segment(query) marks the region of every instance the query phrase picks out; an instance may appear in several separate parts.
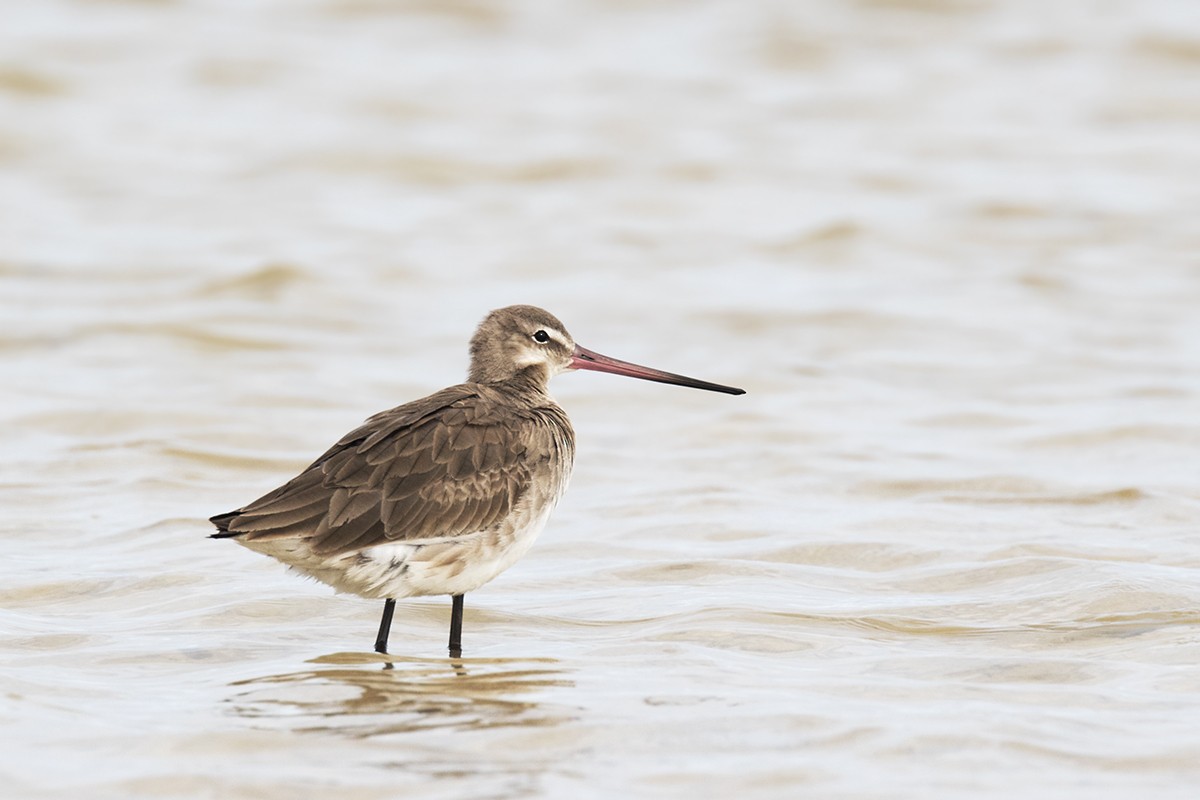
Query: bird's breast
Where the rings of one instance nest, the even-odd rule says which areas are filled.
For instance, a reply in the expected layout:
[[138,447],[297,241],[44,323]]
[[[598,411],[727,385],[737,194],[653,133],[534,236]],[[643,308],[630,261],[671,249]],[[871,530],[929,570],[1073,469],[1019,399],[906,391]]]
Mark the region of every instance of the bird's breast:
[[537,411],[524,434],[527,439],[523,469],[527,471],[525,485],[505,516],[485,529],[459,536],[382,543],[345,557],[346,573],[335,585],[359,595],[380,598],[470,593],[489,582],[525,555],[545,527],[552,512],[567,489],[574,462],[574,436],[564,412],[556,407]]

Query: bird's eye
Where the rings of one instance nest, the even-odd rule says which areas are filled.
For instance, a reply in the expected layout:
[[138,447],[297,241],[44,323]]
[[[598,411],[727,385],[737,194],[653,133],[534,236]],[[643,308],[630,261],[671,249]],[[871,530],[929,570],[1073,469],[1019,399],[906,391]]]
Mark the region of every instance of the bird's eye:
[[545,343],[549,342],[551,337],[549,335],[545,330],[539,330],[534,333],[532,337],[535,342],[541,343]]

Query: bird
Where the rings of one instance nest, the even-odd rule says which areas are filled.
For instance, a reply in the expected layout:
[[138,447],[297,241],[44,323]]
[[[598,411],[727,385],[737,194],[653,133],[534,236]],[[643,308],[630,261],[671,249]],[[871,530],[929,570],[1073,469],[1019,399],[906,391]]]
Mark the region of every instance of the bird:
[[567,487],[575,456],[575,435],[568,417],[548,393],[549,379],[567,371],[591,370],[734,395],[745,391],[611,358],[578,345],[555,315],[532,305],[514,305],[490,311],[480,323],[469,342],[470,364],[467,381],[374,415],[345,435],[295,477],[241,508],[209,518],[218,530],[209,538],[233,540],[342,592],[385,602],[374,650],[386,655],[396,599],[448,595],[452,598],[449,653],[460,658],[464,596],[491,581],[529,551]]

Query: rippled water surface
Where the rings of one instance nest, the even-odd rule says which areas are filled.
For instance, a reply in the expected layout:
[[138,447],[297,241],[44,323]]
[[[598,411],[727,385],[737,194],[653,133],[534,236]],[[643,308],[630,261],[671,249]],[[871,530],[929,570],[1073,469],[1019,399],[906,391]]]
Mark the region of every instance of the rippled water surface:
[[[859,0],[852,2],[188,2],[47,2],[8,7],[0,33],[0,556],[1,770],[5,797],[573,797],[1194,797],[1200,769],[1200,17],[1191,1]],[[207,535],[206,516],[238,506],[280,483],[367,415],[462,379],[470,330],[488,309],[516,301],[547,306],[589,348],[748,389],[735,398],[581,372],[553,384],[578,429],[579,458],[572,488],[530,556],[467,601],[464,659],[444,657],[449,601],[433,598],[398,604],[390,665],[370,651],[380,607],[290,575],[275,562]]]

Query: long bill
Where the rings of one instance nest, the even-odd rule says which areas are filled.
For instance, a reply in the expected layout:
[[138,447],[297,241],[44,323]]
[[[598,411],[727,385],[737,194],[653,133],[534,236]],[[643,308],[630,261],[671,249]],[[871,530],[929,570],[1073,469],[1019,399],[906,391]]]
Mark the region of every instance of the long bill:
[[746,394],[743,389],[704,381],[627,362],[606,356],[576,345],[573,352],[569,368],[605,372],[657,382],[737,395]]

